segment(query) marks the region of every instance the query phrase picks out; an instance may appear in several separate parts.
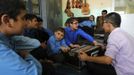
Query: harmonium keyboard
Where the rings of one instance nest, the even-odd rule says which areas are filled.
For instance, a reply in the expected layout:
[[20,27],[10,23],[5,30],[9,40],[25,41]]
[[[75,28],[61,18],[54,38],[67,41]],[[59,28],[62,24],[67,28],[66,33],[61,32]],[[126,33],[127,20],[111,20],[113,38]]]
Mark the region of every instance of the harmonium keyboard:
[[101,49],[101,47],[99,46],[86,45],[82,45],[82,46],[79,47],[81,48],[77,48],[71,49],[69,53],[68,64],[77,69],[81,69],[84,65],[85,67],[85,62],[80,61],[78,58],[78,53],[81,51],[86,52],[88,55],[93,56],[98,56]]
[[76,56],[80,51],[85,52],[89,55],[92,56],[97,56],[101,48],[100,46],[96,46],[88,45],[83,45],[78,48],[71,49],[69,53],[70,56]]

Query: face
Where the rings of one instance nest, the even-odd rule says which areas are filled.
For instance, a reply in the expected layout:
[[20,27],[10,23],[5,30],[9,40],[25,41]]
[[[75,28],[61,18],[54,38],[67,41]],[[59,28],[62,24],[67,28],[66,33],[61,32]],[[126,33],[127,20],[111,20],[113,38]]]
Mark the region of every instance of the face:
[[102,12],[102,16],[104,17],[108,14],[106,12]]
[[39,26],[37,19],[35,18],[31,19],[33,20],[28,20],[28,27],[31,28],[38,28],[38,24]]
[[11,26],[9,26],[9,32],[13,34],[13,35],[17,35],[22,34],[23,31],[26,26],[26,24],[25,17],[24,17],[26,13],[26,11],[25,10],[21,10],[19,15],[17,16],[17,20],[10,19],[9,21],[10,21]]
[[74,22],[70,24],[71,29],[73,30],[77,30],[78,28],[78,21],[72,21]]
[[103,26],[104,31],[106,32],[110,32],[111,30],[111,25],[110,27],[111,24],[107,22],[104,21]]
[[95,17],[91,16],[90,15],[89,20],[93,21],[95,19],[93,18]]
[[39,29],[43,27],[43,25],[42,27],[43,22],[38,22],[38,27]]
[[58,40],[62,40],[64,36],[64,33],[60,31],[56,31],[55,34],[56,39]]

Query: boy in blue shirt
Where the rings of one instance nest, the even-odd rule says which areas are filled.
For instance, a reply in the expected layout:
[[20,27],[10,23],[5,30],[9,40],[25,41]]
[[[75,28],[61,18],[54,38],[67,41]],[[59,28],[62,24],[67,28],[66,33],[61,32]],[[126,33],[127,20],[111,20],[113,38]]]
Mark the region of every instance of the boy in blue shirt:
[[63,40],[65,32],[63,28],[59,27],[59,28],[55,30],[57,31],[55,31],[53,36],[50,37],[47,44],[48,44],[48,53],[52,60],[58,62],[62,62],[64,60],[63,53],[67,53],[70,49],[66,44],[64,38]]
[[26,26],[25,21],[25,17],[24,17],[26,13],[25,5],[24,4],[22,0],[0,0],[0,59],[3,59],[1,60],[0,61],[0,74],[3,75],[41,75],[41,67],[40,69],[34,58],[27,52],[25,53],[24,51],[23,53],[19,52],[26,58],[22,58],[20,55],[19,56],[16,52],[12,42],[12,37],[15,35],[21,35],[23,31]]
[[79,35],[84,38],[87,39],[87,40],[95,45],[99,45],[94,39],[93,37],[89,35],[85,32],[82,30],[78,28],[78,22],[76,18],[71,18],[70,21],[70,25],[69,26],[65,28],[65,38],[66,44],[72,48],[77,48],[81,46],[79,44],[75,44],[78,42],[78,37]]

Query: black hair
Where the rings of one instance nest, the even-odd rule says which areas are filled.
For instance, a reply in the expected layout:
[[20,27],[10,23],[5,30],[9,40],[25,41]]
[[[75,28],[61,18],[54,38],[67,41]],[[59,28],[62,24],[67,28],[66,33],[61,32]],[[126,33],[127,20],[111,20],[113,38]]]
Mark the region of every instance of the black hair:
[[[13,19],[16,20],[18,19],[16,18],[20,13],[21,10],[26,10],[25,7],[23,0],[0,0],[0,18],[1,20],[1,16],[4,14],[8,15],[8,17]],[[1,22],[0,21],[0,23],[1,23]]]
[[65,31],[64,28],[60,27],[58,27],[55,31],[55,32],[59,31],[64,33],[65,35]]
[[111,24],[115,27],[120,27],[121,21],[121,17],[118,13],[114,12],[110,12],[112,13],[107,14],[105,17],[104,21],[111,23],[113,23]]
[[89,17],[93,16],[91,17],[93,17],[93,22],[95,20],[95,16],[94,15],[90,15]]
[[37,16],[33,14],[26,14],[25,17],[26,20],[33,20],[35,17],[37,20]]
[[43,22],[43,19],[41,17],[37,17],[37,21],[39,22]]
[[107,10],[103,10],[101,11],[107,13]]
[[65,23],[65,27],[66,26],[70,25],[70,22],[71,18],[68,18]]
[[70,17],[70,21],[71,25],[74,21],[78,21],[78,19],[74,17],[72,17],[71,19]]
[[65,23],[70,23],[71,18],[68,18]]

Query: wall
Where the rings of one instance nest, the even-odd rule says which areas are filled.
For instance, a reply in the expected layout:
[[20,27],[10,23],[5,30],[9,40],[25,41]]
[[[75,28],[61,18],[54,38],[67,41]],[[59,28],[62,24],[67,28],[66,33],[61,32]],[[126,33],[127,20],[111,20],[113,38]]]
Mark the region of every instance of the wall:
[[121,15],[122,19],[121,28],[128,32],[129,33],[133,36],[134,36],[134,14],[123,14]]
[[51,29],[53,32],[57,27],[62,26],[62,0],[46,0],[46,8],[47,22],[47,28]]
[[[115,9],[115,1],[117,0],[88,0],[86,1],[90,4],[90,8],[91,12],[89,15],[92,14],[96,16],[95,17],[99,15],[101,15],[101,13],[100,12],[104,9],[108,10],[108,12],[114,11]],[[132,14],[126,14],[121,12],[117,12],[121,14],[122,19],[121,28],[123,29],[133,36],[134,36],[134,20],[133,17],[134,19],[134,14],[130,13]],[[68,17],[67,16],[64,12],[66,5],[66,1],[68,0],[62,0],[62,6],[63,20],[63,26],[65,22]],[[74,12],[74,16],[78,17],[83,16],[88,16],[88,15],[82,15],[81,10],[82,9],[71,9],[72,12]]]
[[[108,10],[108,12],[111,12],[113,10],[112,5],[113,5],[112,2],[114,0],[86,0],[87,2],[90,6],[89,5],[90,9],[90,14],[88,15],[82,15],[81,10],[82,9],[79,9],[75,8],[70,10],[74,13],[74,15],[75,17],[88,16],[91,14],[95,15],[95,17],[99,15],[101,15],[101,11],[104,9]],[[63,20],[63,26],[65,22],[68,17],[67,16],[64,12],[65,8],[66,8],[66,4],[67,0],[62,0],[62,6]]]

